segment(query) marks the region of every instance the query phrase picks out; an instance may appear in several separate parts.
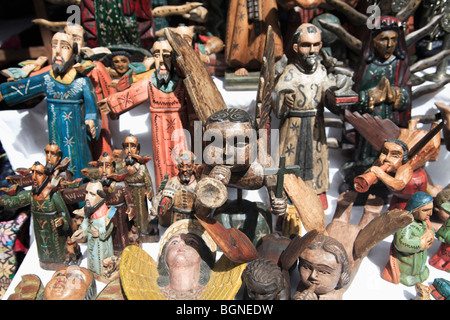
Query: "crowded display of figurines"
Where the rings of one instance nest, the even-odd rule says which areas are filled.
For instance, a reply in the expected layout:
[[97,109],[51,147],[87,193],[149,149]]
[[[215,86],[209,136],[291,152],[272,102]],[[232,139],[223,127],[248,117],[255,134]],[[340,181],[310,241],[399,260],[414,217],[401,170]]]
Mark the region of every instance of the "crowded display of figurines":
[[[119,0],[115,1],[79,0],[80,24],[39,19],[33,21],[52,33],[49,56],[37,57],[3,69],[0,90],[0,111],[40,115],[30,134],[46,136],[35,157],[24,157],[26,164],[19,167],[7,151],[29,143],[25,129],[11,139],[0,137],[16,173],[7,177],[0,195],[3,263],[0,295],[7,300],[345,300],[355,290],[369,265],[378,268],[371,276],[381,280],[380,291],[394,291],[394,299],[450,300],[449,224],[450,204],[449,177],[436,175],[430,164],[445,170],[445,159],[450,149],[450,100],[432,98],[447,89],[450,9],[447,1],[380,1],[371,17],[366,14],[373,8],[366,0],[251,1],[241,0],[184,3]],[[424,96],[433,103],[427,110],[414,111]],[[358,289],[358,299],[373,299],[366,287]],[[225,95],[230,92],[247,97],[237,104]],[[19,245],[27,254],[21,264],[16,259]],[[339,139],[330,136],[331,128],[339,132]]]

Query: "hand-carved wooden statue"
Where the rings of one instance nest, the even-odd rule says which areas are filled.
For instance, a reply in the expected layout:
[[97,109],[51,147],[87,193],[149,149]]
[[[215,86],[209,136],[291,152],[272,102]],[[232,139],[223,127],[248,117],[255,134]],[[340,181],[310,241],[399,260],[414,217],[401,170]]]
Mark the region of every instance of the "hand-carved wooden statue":
[[283,54],[283,48],[282,39],[278,16],[277,4],[275,0],[265,1],[232,0],[229,4],[227,16],[227,27],[225,43],[225,57],[227,65],[235,70],[236,75],[244,76],[248,74],[248,71],[257,71],[261,68],[267,29],[270,25],[273,29],[275,39],[274,43],[275,57],[280,58]]
[[324,65],[320,62],[319,53],[322,46],[321,31],[314,24],[305,23],[299,27],[293,37],[293,49],[296,55],[294,61],[288,64],[278,79],[275,87],[276,99],[274,114],[282,120],[280,134],[279,155],[286,155],[286,165],[300,165],[299,176],[315,190],[318,195],[322,195],[324,204],[326,204],[326,192],[329,188],[328,154],[323,114],[325,105],[338,115],[340,110],[333,110],[330,103],[327,103],[327,91],[332,88],[337,89],[337,79],[333,74],[329,74]]
[[429,194],[419,191],[412,195],[406,204],[405,208],[415,219],[407,226],[397,231],[394,235],[394,239],[391,245],[390,252],[389,261],[382,273],[382,278],[395,284],[401,283],[407,286],[413,286],[417,283],[422,283],[429,277],[429,270],[426,264],[428,259],[427,250],[433,244],[434,240],[435,231],[432,227],[429,219],[433,210],[433,198]]
[[[369,34],[369,38],[366,44],[359,70],[355,74],[355,85],[354,89],[359,95],[359,102],[351,108],[356,111],[362,114],[366,113],[385,119],[389,119],[401,127],[407,127],[410,118],[412,98],[408,55],[402,26],[399,20],[393,17],[380,17],[380,28],[373,28]],[[356,131],[355,152],[352,160],[356,166],[354,170],[364,170],[375,160],[379,153],[364,139]]]
[[63,32],[57,32],[52,39],[52,70],[32,77],[17,81],[0,84],[0,101],[5,104],[1,109],[13,109],[16,104],[26,101],[35,97],[45,95],[47,99],[47,106],[49,141],[54,142],[62,149],[64,156],[70,158],[70,168],[75,178],[81,177],[81,169],[87,166],[92,158],[88,140],[98,138],[101,127],[101,118],[96,106],[97,98],[91,82],[88,78],[79,76],[73,66],[78,58],[78,45],[70,34]]
[[49,270],[55,270],[63,266],[73,264],[79,264],[81,260],[81,253],[78,245],[70,240],[72,233],[72,225],[70,213],[58,188],[59,180],[51,175],[48,175],[46,167],[38,162],[36,162],[30,169],[32,176],[32,186],[31,190],[24,190],[13,196],[6,195],[0,196],[0,205],[7,209],[15,208],[30,204],[36,242],[40,266],[44,269]]
[[91,163],[93,166],[98,168],[98,172],[99,180],[103,186],[103,189],[105,193],[105,203],[110,208],[115,207],[117,210],[112,219],[112,224],[114,225],[115,229],[113,236],[114,254],[119,256],[123,249],[130,244],[130,236],[133,231],[135,214],[136,213],[135,206],[130,188],[124,180],[126,174],[120,176],[116,174],[114,159],[109,155],[105,153],[96,161]]
[[140,155],[140,144],[135,136],[129,134],[124,140],[122,144],[123,150],[123,158],[121,166],[127,170],[129,174],[124,178],[131,192],[136,212],[135,222],[143,241],[145,242],[147,237],[152,232],[149,225],[150,221],[149,210],[147,202],[152,200],[153,196],[153,183],[147,167],[147,163],[152,158]]
[[171,46],[167,40],[160,39],[153,44],[152,51],[155,62],[155,69],[149,77],[136,83],[128,89],[117,93],[100,102],[99,106],[104,113],[109,114],[119,115],[148,100],[150,101],[151,122],[153,150],[153,157],[155,164],[155,187],[159,187],[165,173],[169,173],[170,177],[177,175],[176,164],[173,162],[172,151],[175,155],[182,150],[171,150],[175,147],[181,145],[186,142],[184,134],[176,139],[171,139],[173,132],[179,129],[188,128],[188,110],[187,95],[183,83],[176,73],[173,58],[173,51]]
[[82,209],[78,209],[83,212],[81,214],[84,218],[78,229],[72,234],[71,241],[75,241],[87,238],[87,268],[94,273],[95,278],[102,281],[101,277],[104,273],[103,264],[103,260],[114,255],[112,233],[115,225],[110,221],[117,209],[114,207],[108,208],[105,202],[106,193],[104,192],[102,183],[98,181],[92,181],[87,184],[86,189],[85,205]]
[[195,157],[193,153],[189,151],[184,151],[177,156],[176,160],[178,164],[178,175],[169,179],[162,192],[160,201],[157,210],[159,224],[164,227],[167,227],[177,221],[183,219],[194,219],[195,209],[194,205],[195,201],[195,188],[197,184],[196,173],[196,165],[194,162]]
[[[430,258],[429,263],[432,266],[438,269],[443,270],[449,272],[450,270],[450,216],[444,223],[436,232],[436,236],[437,240],[441,242],[438,251]],[[441,204],[441,209],[447,212],[447,214],[450,214],[450,201],[445,203]]]
[[403,209],[411,195],[418,191],[428,192],[428,179],[427,174],[423,168],[427,162],[436,160],[440,151],[440,137],[439,133],[444,123],[432,123],[430,131],[416,129],[417,121],[410,120],[408,129],[398,127],[388,119],[382,119],[366,114],[362,116],[357,113],[346,112],[346,118],[374,148],[380,152],[378,158],[365,173],[354,178],[355,191],[368,194],[368,190],[376,194],[380,186],[385,186],[393,196],[390,201],[390,209],[398,208]]
[[411,223],[414,218],[406,211],[395,209],[382,214],[383,202],[381,198],[371,196],[366,203],[362,217],[357,225],[351,223],[352,208],[357,195],[356,191],[349,191],[340,195],[337,207],[332,220],[327,226],[325,233],[318,234],[299,255],[299,262],[300,282],[293,299],[298,300],[340,300],[355,276],[362,261],[373,247],[388,236]]
[[[275,191],[277,180],[276,176],[272,174],[265,174],[264,169],[273,165],[273,161],[264,146],[261,139],[256,136],[256,126],[253,120],[247,112],[241,109],[233,108],[229,108],[217,112],[209,117],[206,124],[205,131],[212,137],[214,137],[214,141],[207,145],[203,153],[204,159],[204,164],[202,168],[202,176],[199,183],[206,177],[212,178],[220,181],[223,185],[240,189],[255,190],[264,186],[267,188],[270,198],[272,213],[276,215],[284,213],[286,209],[286,196],[283,194],[277,196]],[[206,199],[209,195],[207,190],[205,195],[201,198],[211,205],[214,199]],[[197,192],[201,196],[201,192],[206,189],[198,188]],[[224,201],[228,197],[224,194]]]
[[[157,262],[143,250],[136,246],[130,246],[125,249],[121,256],[120,276],[123,289],[127,299],[140,300],[213,300],[217,299],[228,300],[234,298],[242,283],[241,276],[246,264],[230,262],[224,253],[216,263],[215,258],[217,245],[197,220],[191,219],[184,219],[176,222],[168,227],[162,237]],[[147,279],[144,285],[137,285],[136,277]],[[138,255],[143,263],[136,263]]]
[[[61,181],[61,183],[71,182],[73,177],[71,172],[67,170],[67,166],[62,163],[63,158],[61,148],[55,143],[51,142],[44,148],[46,164],[45,165],[48,175],[57,176]],[[31,186],[32,182],[32,176],[30,172],[21,172],[21,174],[12,175],[7,177],[7,181],[12,184],[16,184],[20,187],[24,187]]]

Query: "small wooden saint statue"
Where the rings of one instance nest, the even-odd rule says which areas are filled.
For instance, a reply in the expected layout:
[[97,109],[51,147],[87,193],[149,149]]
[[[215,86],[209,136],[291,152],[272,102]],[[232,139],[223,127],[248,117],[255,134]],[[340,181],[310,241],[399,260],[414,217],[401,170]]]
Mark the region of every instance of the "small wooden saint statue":
[[194,161],[195,157],[193,153],[189,151],[184,151],[177,156],[176,161],[177,161],[178,175],[169,179],[163,189],[157,211],[159,222],[162,227],[167,227],[176,221],[183,219],[194,219],[195,209],[194,205],[195,203],[195,188],[197,184],[196,173],[196,165]]
[[[319,55],[322,45],[321,31],[316,25],[305,23],[298,28],[293,37],[292,47],[295,54],[293,61],[286,66],[279,77],[275,86],[276,100],[274,107],[274,113],[277,118],[281,119],[279,153],[286,156],[286,166],[297,165],[301,167],[297,175],[313,188],[320,197],[326,210],[327,205],[326,193],[329,189],[329,183],[328,152],[323,115],[325,106],[339,116],[341,107],[336,101],[338,87],[351,82],[351,79],[343,75],[338,75],[342,81],[338,81],[337,76],[328,72],[322,63]],[[351,89],[346,95],[352,95]]]
[[[441,242],[438,251],[430,258],[429,263],[432,266],[438,269],[443,270],[449,272],[450,270],[450,253],[449,255],[450,249],[450,216],[444,223],[436,232],[436,236],[437,240]],[[450,211],[450,202],[448,202],[441,204],[442,210],[445,210],[449,215]]]
[[82,177],[81,171],[92,159],[89,143],[90,139],[98,139],[101,128],[101,117],[97,105],[97,95],[89,78],[79,75],[74,66],[79,57],[78,46],[71,35],[65,32],[57,32],[52,39],[52,67],[50,71],[20,80],[0,85],[0,100],[2,104],[1,109],[14,109],[17,104],[39,96],[45,95],[47,99],[47,112],[48,118],[49,140],[55,142],[62,150],[64,156],[70,158],[70,169],[76,179]]
[[31,205],[31,211],[40,266],[44,269],[49,270],[55,270],[61,267],[73,264],[79,264],[81,261],[81,253],[78,244],[72,242],[70,238],[73,232],[70,212],[58,187],[59,180],[48,174],[45,166],[36,161],[30,169],[32,180],[31,190],[25,190],[20,192],[13,196],[5,194],[0,197],[0,205],[7,209],[11,209],[27,205]]
[[[155,187],[158,188],[166,172],[171,177],[177,175],[176,164],[173,162],[172,149],[186,145],[186,138],[183,133],[179,139],[172,139],[173,133],[178,129],[187,129],[189,124],[188,103],[187,93],[182,80],[178,77],[175,66],[173,56],[173,50],[169,42],[165,39],[159,39],[152,45],[152,51],[155,68],[150,76],[136,83],[128,89],[118,92],[99,102],[99,108],[106,114],[119,115],[129,110],[146,101],[150,101],[151,120],[153,151],[153,157],[155,164]],[[173,150],[177,154],[180,150]]]
[[110,155],[105,153],[96,161],[91,163],[94,167],[98,168],[98,175],[100,183],[103,185],[103,189],[105,193],[105,202],[108,208],[116,208],[117,210],[112,219],[112,224],[114,225],[115,229],[113,236],[114,254],[119,255],[125,247],[129,245],[134,226],[135,210],[135,206],[130,188],[124,180],[128,173],[121,175],[116,174],[115,161]]
[[146,242],[146,239],[150,239],[150,233],[155,236],[158,236],[149,224],[153,224],[150,220],[148,202],[152,200],[154,191],[153,188],[153,183],[148,169],[147,164],[151,157],[140,155],[140,144],[136,137],[130,134],[124,140],[122,144],[123,157],[121,166],[128,171],[128,175],[126,175],[125,180],[131,192],[136,212],[135,223],[144,242]]
[[104,272],[103,267],[103,260],[114,255],[112,233],[115,226],[111,222],[112,217],[117,209],[115,208],[108,208],[105,202],[106,193],[104,192],[102,183],[98,181],[92,181],[87,184],[86,191],[85,204],[83,208],[78,210],[78,214],[84,217],[83,221],[77,230],[73,234],[71,238],[73,242],[87,238],[87,268],[94,273],[95,278],[102,281],[102,276]]
[[382,278],[395,284],[402,284],[408,286],[413,286],[417,283],[422,283],[429,277],[429,270],[427,266],[428,257],[427,253],[434,241],[435,231],[430,222],[430,217],[433,211],[433,197],[426,193],[420,191],[413,194],[406,204],[405,209],[413,216],[414,220],[407,226],[399,230],[394,234],[394,238],[390,250],[389,261],[384,269],[382,273]]

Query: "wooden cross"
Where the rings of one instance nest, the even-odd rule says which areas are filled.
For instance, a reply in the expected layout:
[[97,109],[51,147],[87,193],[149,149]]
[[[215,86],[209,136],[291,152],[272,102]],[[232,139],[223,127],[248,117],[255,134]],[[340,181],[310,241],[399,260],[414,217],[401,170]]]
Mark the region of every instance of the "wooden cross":
[[291,173],[296,175],[297,177],[299,174],[300,166],[298,165],[285,166],[286,155],[281,155],[280,158],[279,168],[265,168],[264,173],[266,174],[264,175],[269,175],[276,174],[277,176],[277,182],[275,196],[278,198],[282,198],[283,194],[284,182],[284,176],[285,174],[289,174]]

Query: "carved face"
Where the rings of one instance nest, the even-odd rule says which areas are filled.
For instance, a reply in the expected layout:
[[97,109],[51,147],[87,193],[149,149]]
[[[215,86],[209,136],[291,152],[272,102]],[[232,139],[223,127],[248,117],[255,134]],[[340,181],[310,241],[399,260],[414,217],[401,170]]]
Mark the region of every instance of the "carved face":
[[86,189],[85,202],[85,206],[91,207],[95,207],[103,198],[98,195],[97,191],[99,190],[103,190],[101,183],[93,183],[91,182],[87,184]]
[[162,79],[166,80],[170,78],[170,73],[172,69],[172,54],[173,50],[168,41],[164,40],[165,41],[156,41],[153,46],[152,49],[153,56],[155,60],[155,67],[157,74],[157,76],[162,78]]
[[431,202],[419,208],[418,208],[413,211],[413,215],[415,220],[424,221],[429,220],[433,212],[433,202]]
[[392,57],[396,48],[398,41],[398,32],[391,30],[386,30],[374,37],[373,42],[375,54],[378,59],[382,62],[386,61]]
[[106,155],[107,156],[101,156],[101,157],[98,162],[98,169],[99,167],[98,175],[99,173],[101,183],[105,186],[109,186],[112,182],[112,180],[107,176],[115,172],[115,166],[114,162],[110,156]]
[[67,24],[64,30],[66,33],[72,36],[73,42],[76,42],[78,45],[78,49],[80,49],[85,46],[84,45],[84,30],[82,26],[77,24]]
[[46,146],[45,151],[46,164],[47,166],[51,166],[53,167],[57,165],[61,159],[61,151],[58,145],[54,144],[50,145],[50,144]]
[[302,31],[297,43],[293,44],[293,49],[297,54],[298,60],[301,65],[306,69],[311,69],[316,66],[319,57],[319,53],[322,46],[321,34],[318,28],[311,24],[305,24],[300,27]]
[[200,269],[200,264],[202,260],[200,255],[201,243],[200,239],[194,234],[187,233],[187,234],[176,235],[171,238],[168,244],[166,254],[166,262],[169,269],[173,268],[188,267],[195,265],[198,265]]
[[128,71],[129,69],[128,65],[130,64],[130,61],[128,57],[123,55],[117,55],[112,58],[112,60],[113,68],[121,75],[122,75]]
[[87,269],[72,265],[73,266],[64,267],[55,272],[50,280],[47,284],[44,291],[44,300],[82,300],[84,299],[93,279],[92,274]]
[[403,156],[404,152],[402,147],[396,143],[390,142],[385,142],[381,151],[379,158],[380,165],[384,164],[388,164],[388,168],[385,172],[391,173],[396,171],[402,164]]
[[52,39],[52,64],[63,65],[69,61],[73,54],[73,40],[70,34],[60,32],[56,32]]
[[206,127],[205,136],[205,140],[210,140],[211,142],[205,149],[203,154],[205,163],[209,165],[223,165],[227,167],[233,172],[247,169],[253,160],[251,156],[256,154],[256,137],[252,136],[256,133],[249,122],[234,122],[226,121],[224,122],[215,122],[209,123]]
[[45,167],[41,164],[36,164],[31,167],[32,184],[32,190],[33,194],[38,194],[41,192],[44,185],[45,179],[46,181],[47,176],[45,173]]
[[315,249],[313,250],[308,248],[302,252],[300,259],[299,270],[302,283],[309,287],[314,284],[316,285],[315,293],[319,295],[329,293],[337,287],[341,277],[342,266],[336,259],[334,255],[322,249]]

